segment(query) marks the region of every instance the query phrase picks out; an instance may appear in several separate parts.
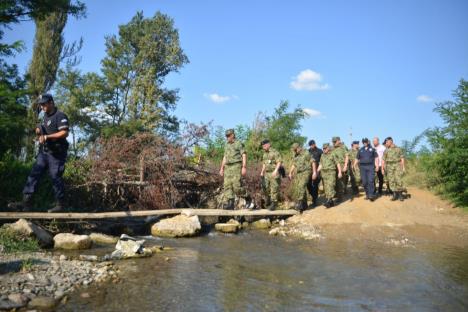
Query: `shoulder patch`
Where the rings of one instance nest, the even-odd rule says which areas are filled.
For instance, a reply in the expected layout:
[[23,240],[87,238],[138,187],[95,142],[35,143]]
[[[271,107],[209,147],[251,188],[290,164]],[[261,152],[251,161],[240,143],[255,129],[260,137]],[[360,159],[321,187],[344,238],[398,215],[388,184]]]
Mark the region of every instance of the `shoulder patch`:
[[68,122],[68,120],[66,119],[62,119],[61,122]]

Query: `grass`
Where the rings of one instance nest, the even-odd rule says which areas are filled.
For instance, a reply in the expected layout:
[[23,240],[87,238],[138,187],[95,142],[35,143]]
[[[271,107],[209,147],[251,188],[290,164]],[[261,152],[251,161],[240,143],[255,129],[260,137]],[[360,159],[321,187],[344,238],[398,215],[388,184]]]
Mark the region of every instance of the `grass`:
[[4,227],[0,227],[0,245],[3,246],[3,252],[7,253],[26,252],[31,252],[38,251],[40,248],[37,240],[29,237],[23,234],[16,232],[12,230],[7,227],[3,226]]
[[21,264],[21,271],[26,272],[31,271],[32,268],[34,264],[32,259],[28,258],[28,259],[23,260]]

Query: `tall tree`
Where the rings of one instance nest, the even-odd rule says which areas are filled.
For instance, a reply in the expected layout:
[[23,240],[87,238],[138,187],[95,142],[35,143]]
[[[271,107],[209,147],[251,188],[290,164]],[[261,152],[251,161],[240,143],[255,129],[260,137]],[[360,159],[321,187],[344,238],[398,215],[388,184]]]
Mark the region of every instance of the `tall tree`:
[[176,117],[170,113],[175,109],[178,91],[165,88],[164,83],[168,74],[178,71],[188,60],[180,45],[178,31],[174,26],[174,21],[168,16],[158,12],[151,18],[144,18],[143,12],[138,12],[128,24],[119,26],[118,36],[114,35],[106,38],[106,49],[107,55],[102,61],[102,70],[107,84],[107,89],[112,91],[112,98],[104,105],[108,106],[105,110],[111,117],[111,126],[120,126],[125,123],[133,125],[137,129],[141,129],[149,131],[177,131],[178,123]]
[[439,113],[445,124],[443,127],[437,127],[430,130],[427,133],[428,138],[434,150],[434,155],[431,168],[428,169],[437,173],[442,192],[453,200],[458,205],[468,207],[468,101],[468,81],[461,79],[457,89],[453,93],[455,101],[449,101],[436,104],[435,111]]

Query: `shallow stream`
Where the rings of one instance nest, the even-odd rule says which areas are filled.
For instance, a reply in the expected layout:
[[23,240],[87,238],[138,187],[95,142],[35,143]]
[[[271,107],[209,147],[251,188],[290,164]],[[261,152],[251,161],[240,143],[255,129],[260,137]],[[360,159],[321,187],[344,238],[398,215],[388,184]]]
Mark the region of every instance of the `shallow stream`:
[[[198,238],[157,240],[149,238],[152,242],[176,248],[149,258],[121,261],[122,282],[117,284],[108,283],[97,288],[82,289],[73,294],[67,304],[59,307],[60,311],[294,311],[468,311],[468,250],[440,245],[423,245],[415,247],[398,247],[359,241],[334,241],[326,240],[316,241],[296,240],[273,237],[263,232],[246,231],[236,235],[212,233]],[[84,292],[90,293],[90,298],[83,298],[79,295]]]

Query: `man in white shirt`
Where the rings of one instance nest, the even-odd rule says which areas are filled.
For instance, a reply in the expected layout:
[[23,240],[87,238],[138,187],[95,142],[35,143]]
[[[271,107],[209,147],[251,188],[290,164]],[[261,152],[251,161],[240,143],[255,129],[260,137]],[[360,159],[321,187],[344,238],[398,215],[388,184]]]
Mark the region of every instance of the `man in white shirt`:
[[373,142],[373,144],[375,148],[378,155],[378,162],[379,166],[377,172],[376,170],[376,174],[378,179],[378,189],[376,186],[375,190],[376,192],[378,191],[379,196],[382,195],[382,194],[384,179],[382,172],[382,159],[386,148],[384,145],[380,144],[379,139],[378,137],[374,137]]

